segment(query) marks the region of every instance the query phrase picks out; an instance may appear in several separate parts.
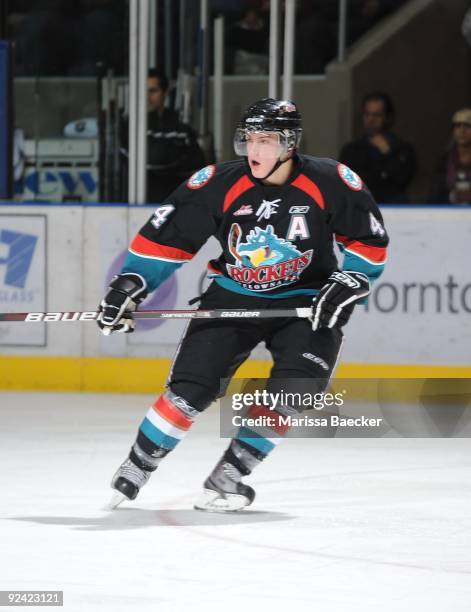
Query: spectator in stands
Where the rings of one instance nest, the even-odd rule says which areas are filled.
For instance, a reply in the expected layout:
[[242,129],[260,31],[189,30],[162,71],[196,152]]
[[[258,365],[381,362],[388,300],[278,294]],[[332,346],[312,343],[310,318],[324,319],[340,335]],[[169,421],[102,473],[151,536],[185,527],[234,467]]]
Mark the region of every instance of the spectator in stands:
[[465,108],[456,112],[452,118],[452,139],[450,148],[442,157],[437,165],[432,181],[432,186],[429,199],[430,203],[471,204],[471,108]]
[[408,202],[406,187],[414,176],[416,168],[416,157],[412,145],[401,139],[390,130],[394,124],[395,112],[391,98],[384,92],[372,92],[365,97],[362,104],[363,133],[362,137],[345,145],[340,154],[340,161],[349,166],[361,176],[379,203],[404,203]]
[[[178,185],[195,171],[205,165],[204,155],[198,143],[193,129],[188,125],[180,121],[177,113],[165,107],[165,102],[169,88],[168,80],[164,73],[157,69],[151,69],[148,75],[148,143],[147,202],[152,203],[158,203],[163,201]],[[128,129],[128,122],[124,121],[121,140],[123,154],[127,157]]]
[[234,51],[234,57],[233,74],[251,75],[268,74],[268,49],[269,31],[267,22],[258,8],[255,5],[245,10],[240,21],[236,22],[229,30],[227,36],[227,46]]

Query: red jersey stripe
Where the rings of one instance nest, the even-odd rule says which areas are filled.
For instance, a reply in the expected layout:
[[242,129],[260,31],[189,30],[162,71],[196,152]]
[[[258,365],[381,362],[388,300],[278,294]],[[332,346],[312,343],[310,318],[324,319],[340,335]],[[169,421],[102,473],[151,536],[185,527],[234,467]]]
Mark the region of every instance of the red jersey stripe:
[[384,247],[371,246],[359,241],[354,240],[342,235],[336,234],[335,237],[338,242],[342,244],[344,248],[374,263],[383,263],[386,261],[387,249]]
[[254,184],[247,175],[243,175],[245,176],[240,177],[236,182],[227,192],[224,199],[223,212],[226,212],[235,200],[248,190],[254,186]]
[[159,244],[152,241],[139,234],[137,234],[130,246],[130,250],[138,255],[153,257],[159,259],[164,259],[176,261],[190,261],[195,255],[180,249]]
[[300,174],[291,184],[296,187],[308,194],[316,203],[321,209],[325,209],[325,203],[324,198],[318,186],[313,181],[303,174]]
[[162,394],[154,404],[153,408],[157,414],[158,414],[173,426],[185,431],[189,430],[193,422],[190,418],[185,415],[173,404],[164,396]]

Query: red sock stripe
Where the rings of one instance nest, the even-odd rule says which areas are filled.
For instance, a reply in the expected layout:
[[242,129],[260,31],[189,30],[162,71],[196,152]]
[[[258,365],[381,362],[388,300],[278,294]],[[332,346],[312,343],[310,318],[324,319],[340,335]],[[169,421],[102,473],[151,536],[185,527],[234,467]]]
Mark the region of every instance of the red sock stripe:
[[139,234],[138,234],[131,243],[130,250],[139,255],[142,255],[176,261],[190,261],[194,256],[194,254],[185,251],[181,249],[159,244],[152,241]]
[[239,197],[246,191],[254,186],[254,183],[250,180],[248,176],[244,175],[230,188],[226,195],[224,199],[223,212],[226,212],[235,200]]
[[161,395],[154,404],[153,407],[154,411],[172,425],[187,432],[193,423],[191,419],[185,415],[171,402],[163,395]]
[[387,249],[384,247],[371,246],[359,241],[354,240],[342,235],[336,234],[335,236],[336,240],[342,244],[347,249],[375,263],[383,263],[386,261]]
[[250,418],[265,417],[270,420],[270,422],[274,424],[267,426],[272,430],[279,434],[281,436],[285,435],[289,429],[289,425],[280,423],[280,414],[274,410],[270,410],[268,407],[261,405],[254,405],[248,410],[247,415]]
[[296,187],[308,194],[322,210],[325,208],[325,203],[324,198],[318,186],[310,179],[306,175],[300,174],[291,184]]

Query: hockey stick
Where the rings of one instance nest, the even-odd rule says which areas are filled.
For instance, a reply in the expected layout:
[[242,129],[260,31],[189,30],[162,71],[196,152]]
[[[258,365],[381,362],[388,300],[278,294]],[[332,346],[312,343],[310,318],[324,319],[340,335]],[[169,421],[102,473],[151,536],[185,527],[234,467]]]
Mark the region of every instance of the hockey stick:
[[[293,317],[308,318],[313,314],[310,307],[305,308],[248,310],[196,310],[192,309],[186,310],[159,310],[137,311],[132,313],[134,319],[204,319],[233,318],[237,319],[246,318],[266,318]],[[97,319],[99,313],[94,311],[74,312],[41,312],[19,313],[0,313],[0,322],[30,322],[34,323],[45,322],[62,322],[93,321]]]

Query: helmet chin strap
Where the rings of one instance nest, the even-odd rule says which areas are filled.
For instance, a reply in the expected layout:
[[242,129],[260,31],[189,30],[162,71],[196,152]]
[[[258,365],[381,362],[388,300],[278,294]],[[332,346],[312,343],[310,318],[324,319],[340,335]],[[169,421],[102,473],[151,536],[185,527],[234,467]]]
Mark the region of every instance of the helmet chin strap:
[[[269,178],[281,165],[287,162],[291,159],[292,159],[292,155],[286,159],[282,161],[280,158],[276,161],[273,167],[267,175],[257,180],[265,180]],[[251,170],[249,165],[249,167],[251,174],[252,174]]]

